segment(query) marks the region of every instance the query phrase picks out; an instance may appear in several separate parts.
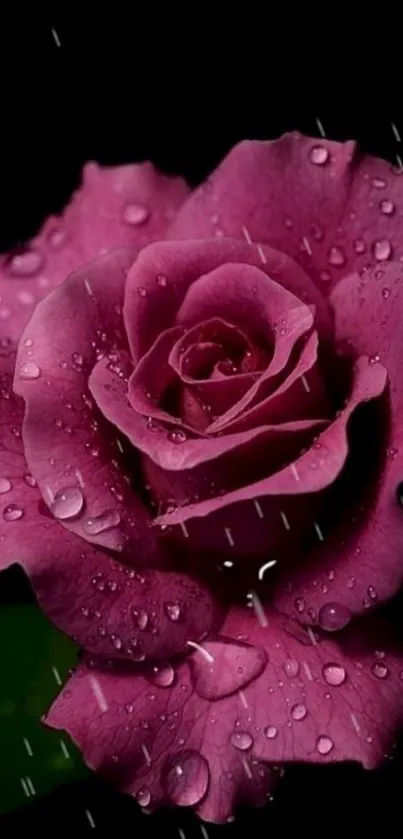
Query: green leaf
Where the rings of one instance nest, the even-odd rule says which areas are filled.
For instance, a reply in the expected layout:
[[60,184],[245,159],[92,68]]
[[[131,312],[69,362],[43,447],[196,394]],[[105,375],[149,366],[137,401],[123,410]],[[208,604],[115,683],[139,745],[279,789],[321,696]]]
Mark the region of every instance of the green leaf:
[[65,734],[49,730],[41,722],[41,718],[59,692],[68,674],[69,669],[75,666],[77,658],[77,647],[50,624],[36,605],[0,606],[0,812],[10,811],[66,782],[86,777],[88,773],[77,750]]

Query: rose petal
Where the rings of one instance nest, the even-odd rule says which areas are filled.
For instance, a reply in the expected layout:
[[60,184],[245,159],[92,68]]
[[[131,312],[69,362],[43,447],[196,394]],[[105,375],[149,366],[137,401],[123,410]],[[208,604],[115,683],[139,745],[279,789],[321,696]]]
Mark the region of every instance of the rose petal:
[[130,477],[125,473],[123,447],[114,430],[108,427],[90,398],[88,391],[88,375],[97,357],[104,354],[112,366],[117,367],[116,361],[110,361],[126,343],[121,314],[125,279],[136,252],[130,248],[108,254],[74,274],[39,304],[19,343],[14,384],[16,392],[24,398],[26,405],[23,433],[25,453],[29,469],[36,479],[44,500],[63,526],[86,540],[111,549],[125,552],[130,558],[140,543],[143,564],[158,556],[158,548],[149,528],[149,515],[130,485]]
[[279,609],[295,611],[295,601],[303,599],[307,609],[318,611],[326,603],[334,601],[344,604],[352,612],[360,612],[390,598],[402,584],[401,548],[402,508],[396,493],[403,476],[403,451],[402,426],[403,392],[401,377],[403,297],[402,268],[400,264],[385,265],[383,279],[377,279],[377,268],[361,276],[354,275],[340,283],[332,297],[335,312],[339,341],[347,340],[354,351],[367,353],[372,357],[374,371],[382,365],[387,369],[389,379],[390,421],[387,438],[383,442],[381,468],[373,457],[374,474],[372,483],[350,505],[332,538],[326,539],[314,554],[292,571],[290,581],[280,585],[278,595]]
[[[400,673],[403,666],[403,655],[384,626],[366,623],[341,637],[339,643],[329,638],[313,645],[302,644],[285,630],[283,617],[267,610],[268,627],[260,626],[255,616],[234,608],[224,625],[225,636],[214,641],[216,659],[212,660],[213,645],[208,641],[196,648],[193,655],[196,670],[192,674],[186,662],[173,667],[163,662],[152,673],[140,675],[117,667],[107,670],[82,662],[48,713],[46,723],[55,729],[65,729],[83,752],[86,763],[124,791],[132,794],[143,807],[153,810],[162,804],[191,805],[200,817],[215,822],[227,821],[240,802],[256,803],[252,790],[260,786],[261,802],[271,789],[273,779],[268,766],[297,761],[323,764],[357,760],[369,769],[382,761],[385,751],[390,749],[403,717],[403,706]],[[225,690],[215,699],[205,697],[210,682],[213,693],[217,683],[214,667],[224,661],[245,668],[245,675],[224,670],[236,690],[227,695]],[[267,665],[256,667],[256,647],[266,653]],[[382,650],[374,646],[374,636]]]
[[163,176],[149,163],[112,167],[99,167],[95,162],[84,166],[82,184],[61,217],[49,217],[38,235],[21,251],[2,258],[0,262],[0,333],[14,340],[18,340],[38,301],[72,272],[101,253],[117,247],[132,245],[142,246],[160,237],[189,192],[182,179]]
[[133,359],[137,362],[150,348],[159,334],[174,325],[177,312],[182,304],[189,289],[200,277],[227,263],[236,263],[255,266],[300,300],[315,310],[315,326],[324,340],[330,340],[332,333],[330,309],[323,296],[302,269],[285,254],[266,247],[259,248],[230,239],[208,240],[156,243],[142,251],[129,273],[125,293],[124,316],[126,328]]
[[234,147],[210,178],[188,198],[168,232],[170,239],[207,238],[217,233],[217,224],[222,235],[270,245],[289,254],[327,291],[345,275],[376,259],[380,263],[403,255],[403,235],[401,221],[403,202],[402,168],[392,166],[383,160],[362,155],[351,141],[344,143],[306,137],[293,132],[272,141],[243,141]]

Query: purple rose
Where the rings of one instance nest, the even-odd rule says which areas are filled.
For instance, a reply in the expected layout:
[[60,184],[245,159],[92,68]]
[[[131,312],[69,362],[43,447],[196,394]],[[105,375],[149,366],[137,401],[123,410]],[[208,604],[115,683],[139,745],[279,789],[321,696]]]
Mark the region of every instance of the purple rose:
[[48,617],[83,648],[83,659],[45,718],[49,726],[66,729],[91,766],[151,811],[162,804],[191,805],[204,820],[226,821],[240,802],[263,804],[276,782],[279,763],[358,761],[368,768],[376,766],[392,743],[402,719],[403,649],[375,608],[393,596],[401,585],[403,390],[400,371],[403,300],[403,179],[386,161],[356,156],[354,145],[314,140],[291,133],[273,142],[245,142],[235,147],[210,179],[191,195],[181,180],[161,176],[148,164],[106,169],[87,164],[83,186],[60,219],[51,219],[28,248],[3,258],[0,281],[2,434],[0,469],[2,566],[21,562]]

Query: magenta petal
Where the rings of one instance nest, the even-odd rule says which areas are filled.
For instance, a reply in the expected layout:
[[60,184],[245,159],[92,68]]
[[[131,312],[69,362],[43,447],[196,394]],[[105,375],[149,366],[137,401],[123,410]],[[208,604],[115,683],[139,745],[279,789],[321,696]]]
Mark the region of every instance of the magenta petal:
[[99,167],[95,162],[84,166],[82,183],[61,217],[49,217],[38,235],[20,251],[0,259],[0,332],[13,340],[18,340],[39,300],[80,266],[111,249],[124,246],[141,246],[161,237],[188,193],[188,189],[182,179],[163,176],[149,163],[138,164],[116,167]]
[[403,450],[402,431],[403,409],[403,389],[401,372],[402,346],[403,290],[400,264],[391,264],[384,267],[382,278],[378,279],[376,268],[362,276],[354,275],[341,282],[331,297],[335,310],[338,337],[340,341],[348,340],[355,351],[368,353],[372,359],[375,372],[382,364],[388,371],[390,402],[390,426],[384,450],[386,455],[382,469],[364,496],[356,499],[356,508],[348,510],[334,537],[326,540],[307,563],[293,570],[288,586],[279,585],[278,598],[279,608],[289,611],[295,611],[295,602],[303,600],[306,607],[317,611],[329,601],[335,601],[348,607],[351,612],[360,612],[390,598],[400,587],[403,579],[401,557],[402,509],[396,494],[403,477]]
[[[224,625],[225,637],[199,644],[191,657],[198,664],[192,674],[186,661],[173,666],[163,662],[150,674],[135,674],[120,668],[100,669],[83,661],[50,710],[45,722],[55,729],[65,729],[82,751],[86,762],[122,790],[133,795],[142,807],[152,811],[163,804],[192,806],[200,817],[215,822],[227,821],[240,802],[256,803],[256,791],[260,789],[260,804],[274,784],[270,766],[295,762],[332,763],[356,760],[368,768],[378,765],[392,744],[403,719],[403,705],[400,674],[403,667],[403,656],[385,627],[367,622],[336,640],[330,637],[316,644],[302,643],[285,629],[283,616],[266,609],[267,626],[263,626],[245,610],[233,609]],[[200,695],[195,688],[205,667],[205,686],[215,653],[217,662],[235,661],[239,651],[238,635],[249,638],[242,651],[245,678],[238,672],[238,691],[214,700]],[[260,650],[260,666],[253,668]]]
[[380,159],[365,156],[357,152],[354,142],[341,143],[289,133],[273,141],[244,141],[234,147],[206,183],[193,193],[185,203],[168,232],[170,239],[206,238],[219,234],[260,243],[265,243],[290,255],[327,291],[344,276],[374,260],[379,262],[403,256],[403,235],[401,221],[403,202],[403,181],[400,168]]
[[119,349],[127,345],[121,316],[125,278],[136,252],[131,249],[113,252],[75,273],[38,305],[20,341],[17,358],[14,388],[24,398],[26,405],[23,433],[25,453],[29,469],[37,481],[45,502],[64,527],[89,541],[113,550],[124,551],[131,557],[140,542],[143,564],[159,553],[150,530],[148,514],[126,479],[123,447],[115,432],[103,419],[90,397],[88,390],[88,375],[96,359],[104,355],[116,370]]
[[129,273],[125,294],[124,315],[126,328],[133,359],[137,362],[152,345],[159,334],[174,325],[177,312],[191,287],[199,278],[228,263],[243,265],[254,266],[308,306],[315,309],[315,326],[324,339],[329,339],[333,333],[330,310],[323,296],[300,266],[285,254],[266,247],[258,247],[230,239],[203,239],[199,241],[157,242],[142,251]]

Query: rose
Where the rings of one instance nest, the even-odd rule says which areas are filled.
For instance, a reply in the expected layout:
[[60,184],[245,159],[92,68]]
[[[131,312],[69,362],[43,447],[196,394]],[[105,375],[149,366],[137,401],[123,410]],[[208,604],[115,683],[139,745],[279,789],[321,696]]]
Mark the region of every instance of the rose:
[[375,767],[390,746],[402,718],[401,683],[402,652],[389,627],[372,610],[395,593],[401,584],[400,542],[401,418],[400,348],[402,292],[401,175],[376,159],[355,160],[353,145],[311,140],[292,134],[270,143],[242,143],[234,149],[212,177],[188,198],[182,181],[159,177],[149,165],[107,170],[87,166],[85,183],[60,221],[53,218],[26,251],[4,258],[1,281],[2,363],[1,536],[3,565],[21,562],[47,615],[84,648],[83,659],[46,717],[49,725],[67,730],[82,750],[86,761],[150,810],[165,802],[193,806],[203,819],[223,821],[241,801],[263,803],[276,781],[276,765],[295,760],[322,762],[353,760]]

